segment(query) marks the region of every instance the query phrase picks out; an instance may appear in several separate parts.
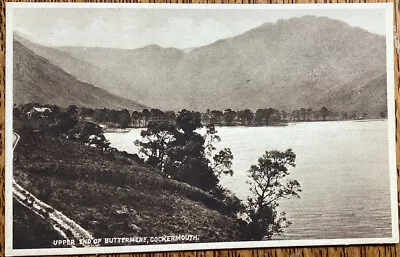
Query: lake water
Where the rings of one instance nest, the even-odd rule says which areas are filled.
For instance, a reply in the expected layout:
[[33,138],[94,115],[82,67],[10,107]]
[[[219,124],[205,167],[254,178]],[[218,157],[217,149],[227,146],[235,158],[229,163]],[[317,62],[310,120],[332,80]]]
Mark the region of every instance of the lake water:
[[[389,173],[388,156],[388,143],[387,120],[358,122],[354,121],[297,123],[282,127],[222,127],[216,128],[222,140],[217,148],[230,147],[234,157],[233,164],[234,176],[226,176],[221,179],[221,184],[232,191],[241,199],[246,199],[249,192],[246,173],[250,166],[257,163],[257,159],[267,150],[275,149],[282,151],[291,148],[296,155],[296,167],[291,170],[290,178],[298,180],[302,186],[301,199],[284,200],[280,204],[280,209],[286,211],[288,219],[293,222],[278,239],[314,239],[391,237],[391,219]],[[133,129],[126,133],[106,133],[105,135],[113,147],[132,153],[139,152],[132,141],[140,138],[140,129]]]

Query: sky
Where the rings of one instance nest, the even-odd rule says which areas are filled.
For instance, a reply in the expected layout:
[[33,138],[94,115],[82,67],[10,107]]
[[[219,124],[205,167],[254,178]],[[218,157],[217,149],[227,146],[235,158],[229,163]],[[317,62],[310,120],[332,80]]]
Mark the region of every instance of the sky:
[[286,19],[306,15],[323,16],[344,21],[352,26],[358,26],[371,32],[383,35],[385,34],[385,9],[325,9],[321,10],[311,9],[272,10],[268,9],[191,9],[128,8],[16,8],[13,11],[13,29],[19,32],[32,41],[47,46],[83,46],[131,49],[143,47],[150,44],[156,44],[164,47],[191,48],[209,44],[223,38],[232,37],[268,22],[275,22],[280,19]]

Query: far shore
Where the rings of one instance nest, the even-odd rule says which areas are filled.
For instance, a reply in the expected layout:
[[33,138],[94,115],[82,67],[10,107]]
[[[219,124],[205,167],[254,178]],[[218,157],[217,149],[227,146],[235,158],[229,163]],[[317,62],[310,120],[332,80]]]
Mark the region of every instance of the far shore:
[[[375,118],[373,119],[363,119],[355,120],[351,119],[345,120],[330,120],[322,121],[324,120],[302,121],[294,121],[286,122],[281,124],[269,125],[239,125],[241,124],[235,125],[228,125],[214,124],[216,128],[217,127],[241,127],[245,128],[256,127],[285,127],[291,124],[303,123],[334,122],[361,122],[382,121],[387,120],[387,118]],[[148,127],[144,126],[132,126],[124,128],[113,127],[111,123],[111,125],[102,124],[98,124],[104,129],[102,130],[106,133],[127,133],[133,129],[145,129]]]

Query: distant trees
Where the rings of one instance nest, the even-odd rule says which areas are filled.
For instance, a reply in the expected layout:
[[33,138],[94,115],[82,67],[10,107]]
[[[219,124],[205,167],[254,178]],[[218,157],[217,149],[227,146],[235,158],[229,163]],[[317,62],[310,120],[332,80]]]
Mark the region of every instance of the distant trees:
[[270,239],[272,235],[282,233],[284,228],[290,225],[290,221],[286,219],[285,212],[278,213],[277,209],[280,200],[294,197],[299,199],[301,190],[301,186],[297,180],[288,180],[287,177],[290,173],[288,168],[295,167],[295,162],[296,156],[290,148],[284,152],[276,151],[266,151],[258,160],[257,165],[252,165],[248,171],[248,175],[251,195],[248,197],[247,206],[248,224],[247,231],[247,237],[252,240]]
[[146,127],[150,122],[157,121],[167,121],[173,123],[176,118],[176,114],[172,111],[168,111],[164,112],[159,109],[144,109],[141,111],[133,111],[131,114],[128,109],[116,110],[103,108],[101,109],[97,109],[83,108],[80,113],[84,118],[90,119],[96,122],[111,126],[114,126],[122,128],[133,127]]
[[[212,124],[216,126],[278,126],[283,125],[289,122],[331,121],[338,120],[357,120],[371,118],[387,118],[387,111],[381,111],[378,113],[369,113],[364,110],[351,112],[347,111],[336,112],[324,106],[318,109],[306,108],[295,109],[290,112],[273,108],[260,108],[256,110],[245,109],[243,110],[237,110],[227,109],[223,111],[219,110],[213,110],[207,109],[204,113],[196,112],[202,123],[202,127],[208,124]],[[178,115],[175,111],[165,111],[155,108],[131,112],[127,109],[117,110],[102,108],[95,109],[84,107],[69,106],[62,115],[68,114],[77,117],[93,122],[102,124],[111,127],[125,128],[132,127],[138,127],[145,128],[152,122],[158,122],[163,121],[174,125]],[[50,108],[52,112],[37,114],[35,118],[54,118],[61,113],[60,108],[53,105],[44,105],[33,103],[29,103],[18,107],[14,106],[14,117],[24,118],[32,118],[29,114],[34,107],[40,106]]]
[[273,108],[260,108],[253,111],[249,109],[235,111],[231,109],[227,109],[223,112],[219,110],[208,110],[202,114],[203,120],[206,124],[211,123],[215,125],[230,126],[276,126],[282,125],[288,122],[299,122],[322,121],[332,121],[354,119],[352,120],[366,119],[371,117],[380,118],[385,118],[385,112],[374,114],[373,116],[364,111],[360,113],[354,112],[352,113],[343,111],[341,112],[336,112],[324,106],[315,110],[311,108],[302,108],[293,110],[290,112]]
[[[282,113],[278,110],[273,108],[269,108],[265,109],[257,109],[255,113],[254,114],[254,118],[253,123],[258,126],[262,126],[279,125],[287,121],[281,118],[284,117],[280,114]],[[247,122],[249,123],[249,119],[253,116],[249,110],[247,109],[244,114],[247,118]],[[286,119],[286,115],[284,115],[285,117]]]

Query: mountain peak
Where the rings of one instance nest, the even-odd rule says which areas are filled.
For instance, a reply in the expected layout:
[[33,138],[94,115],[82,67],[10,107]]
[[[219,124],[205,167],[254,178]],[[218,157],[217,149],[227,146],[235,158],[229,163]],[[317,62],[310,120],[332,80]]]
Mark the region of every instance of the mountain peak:
[[150,44],[141,48],[138,49],[144,49],[155,50],[159,50],[157,51],[164,49],[164,48],[157,44]]
[[176,48],[170,47],[163,47],[157,44],[151,44],[140,48],[134,49],[131,51],[142,52],[146,52],[159,53],[170,54],[174,55],[175,54],[180,55],[184,55],[186,52],[184,50]]

